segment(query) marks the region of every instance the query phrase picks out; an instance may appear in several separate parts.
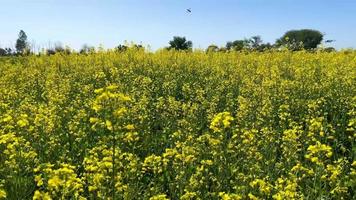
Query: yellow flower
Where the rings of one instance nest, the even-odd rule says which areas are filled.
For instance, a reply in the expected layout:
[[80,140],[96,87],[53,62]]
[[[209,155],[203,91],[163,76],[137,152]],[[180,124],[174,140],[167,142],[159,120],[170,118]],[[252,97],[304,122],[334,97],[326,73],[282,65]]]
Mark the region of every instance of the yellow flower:
[[37,186],[39,186],[39,187],[43,185],[43,181],[41,176],[40,175],[36,175],[38,176],[35,176],[35,181],[37,182]]
[[104,90],[103,88],[100,88],[93,91],[95,92],[93,93],[98,94],[100,94],[105,91]]
[[318,140],[315,145],[310,145],[307,150],[308,150],[307,155],[306,153],[305,158],[309,159],[310,161],[319,165],[321,165],[323,156],[327,158],[329,158],[333,155],[332,150],[333,149],[329,146],[324,144],[321,144]]
[[356,161],[352,161],[354,162],[350,165],[353,167],[356,167]]
[[5,190],[0,189],[0,199],[5,199],[6,198],[6,194]]
[[168,200],[170,199],[166,197],[168,196],[164,194],[158,194],[160,195],[156,195],[154,196],[149,198],[149,200]]
[[224,112],[217,114],[212,121],[210,125],[210,129],[211,129],[215,132],[219,132],[223,130],[221,129],[225,129],[230,127],[231,123],[234,119],[230,114],[229,112]]
[[17,124],[18,125],[21,127],[25,127],[25,126],[29,125],[29,124],[28,120],[24,119],[22,119],[18,121]]
[[249,199],[254,200],[258,200],[258,198],[254,195],[251,193],[248,194]]
[[127,124],[125,128],[130,131],[133,130],[135,129],[133,128],[135,128],[133,124],[128,124],[128,126]]
[[109,90],[114,90],[118,88],[118,86],[116,85],[109,85],[111,86],[107,86],[106,89]]
[[10,122],[13,118],[9,115],[5,115],[5,117],[1,120],[4,122]]
[[97,187],[95,186],[89,186],[88,188],[89,192],[91,192],[97,190]]
[[137,132],[129,132],[127,133],[126,133],[124,138],[122,139],[125,141],[131,143],[129,142],[134,142],[139,140],[139,137]]
[[113,129],[112,122],[108,120],[106,120],[106,123],[105,123],[108,130],[113,131]]
[[114,111],[113,115],[117,117],[122,117],[127,111],[127,109],[125,108],[121,108],[117,109],[116,111]]
[[96,123],[100,121],[98,118],[94,118],[92,117],[89,119],[90,123]]
[[224,192],[220,192],[219,195],[219,197],[223,200],[239,200],[243,199],[242,196],[235,194],[228,194]]
[[94,104],[92,108],[94,110],[97,112],[101,110],[102,108],[103,107],[98,104]]
[[213,161],[211,160],[202,160],[201,163],[204,164],[208,165],[209,166],[213,165]]
[[61,184],[62,180],[57,176],[55,176],[51,178],[48,180],[48,186],[54,188],[58,188]]
[[258,188],[261,192],[267,195],[269,194],[271,190],[271,186],[266,182],[264,180],[258,179],[253,180],[255,181],[250,182],[250,186],[254,188]]

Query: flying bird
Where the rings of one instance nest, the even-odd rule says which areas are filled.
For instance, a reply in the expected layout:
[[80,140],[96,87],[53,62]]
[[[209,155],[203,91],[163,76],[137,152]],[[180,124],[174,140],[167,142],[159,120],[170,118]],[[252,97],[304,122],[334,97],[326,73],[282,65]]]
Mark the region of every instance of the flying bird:
[[189,13],[193,12],[191,10],[191,9],[192,8],[189,8],[185,10]]
[[326,40],[325,43],[330,43],[335,42],[335,40]]

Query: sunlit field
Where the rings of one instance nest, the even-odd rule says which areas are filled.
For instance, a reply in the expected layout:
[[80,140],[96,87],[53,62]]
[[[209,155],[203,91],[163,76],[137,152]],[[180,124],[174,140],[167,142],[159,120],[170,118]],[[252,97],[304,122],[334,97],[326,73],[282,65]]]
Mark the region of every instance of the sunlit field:
[[309,53],[304,51],[296,52],[242,52],[220,53],[161,51],[150,53],[139,50],[129,49],[121,53],[106,51],[89,54],[13,57],[0,58],[0,199],[202,199],[279,199],[356,199],[356,52]]

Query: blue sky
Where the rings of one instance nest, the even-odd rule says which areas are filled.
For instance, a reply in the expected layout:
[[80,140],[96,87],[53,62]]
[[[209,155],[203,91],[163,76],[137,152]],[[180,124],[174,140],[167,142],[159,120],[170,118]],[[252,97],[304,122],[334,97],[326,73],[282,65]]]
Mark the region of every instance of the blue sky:
[[[273,42],[285,32],[291,29],[310,28],[319,30],[324,33],[326,39],[333,39],[337,41],[332,45],[338,48],[356,47],[356,0],[0,0],[0,47],[13,46],[20,28],[27,33],[29,40],[35,42],[37,47],[48,47],[59,41],[65,45],[69,45],[74,48],[79,48],[84,44],[97,46],[101,44],[108,49],[126,41],[132,41],[146,45],[150,45],[153,50],[168,45],[168,41],[175,35],[184,36],[193,41],[194,48],[204,48],[213,43],[220,46],[225,45],[227,41],[248,37],[260,34],[265,42]],[[187,7],[193,9],[191,14],[186,12]]]

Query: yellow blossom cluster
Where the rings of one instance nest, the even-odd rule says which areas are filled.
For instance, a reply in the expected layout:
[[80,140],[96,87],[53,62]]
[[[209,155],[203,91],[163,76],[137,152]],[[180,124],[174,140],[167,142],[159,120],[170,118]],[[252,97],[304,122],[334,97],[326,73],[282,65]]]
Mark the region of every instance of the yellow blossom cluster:
[[56,169],[53,169],[54,165],[47,163],[48,164],[43,164],[39,166],[34,169],[35,175],[36,186],[40,189],[35,191],[33,198],[35,200],[48,199],[52,197],[59,197],[62,199],[74,198],[77,199],[86,199],[82,196],[83,190],[83,184],[81,179],[77,177],[77,175],[75,171],[75,167],[68,164],[61,164],[60,168]]

